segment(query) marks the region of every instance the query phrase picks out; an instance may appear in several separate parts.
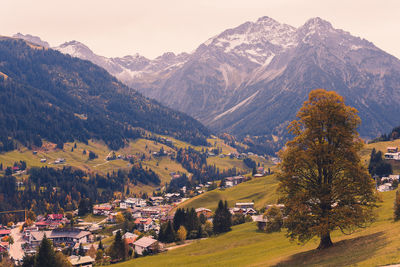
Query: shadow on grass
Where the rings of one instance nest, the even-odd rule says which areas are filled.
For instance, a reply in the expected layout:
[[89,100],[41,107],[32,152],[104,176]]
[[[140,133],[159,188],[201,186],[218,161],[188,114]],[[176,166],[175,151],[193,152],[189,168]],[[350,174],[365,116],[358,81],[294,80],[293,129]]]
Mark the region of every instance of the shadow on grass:
[[296,254],[285,260],[275,265],[276,267],[287,266],[347,266],[356,264],[372,257],[377,250],[385,246],[388,242],[384,236],[384,232],[377,232],[377,233],[350,239],[340,241],[334,244],[334,246],[328,249],[322,250],[318,250],[316,249]]

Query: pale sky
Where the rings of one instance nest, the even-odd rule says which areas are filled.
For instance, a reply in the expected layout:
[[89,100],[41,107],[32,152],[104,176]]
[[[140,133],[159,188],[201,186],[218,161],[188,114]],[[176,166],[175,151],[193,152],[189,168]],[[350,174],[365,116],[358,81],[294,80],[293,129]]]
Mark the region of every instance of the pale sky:
[[253,21],[262,16],[268,16],[280,22],[299,27],[312,17],[320,17],[331,22],[334,27],[342,29],[372,42],[378,47],[400,59],[400,0],[273,0],[126,0],[0,0],[0,35],[10,36],[18,32],[35,35],[55,46],[67,41],[76,40],[88,45],[95,53],[109,57],[123,56],[138,53],[149,58],[154,58],[168,51],[178,53],[192,51],[209,38],[229,28],[235,27],[247,21]]

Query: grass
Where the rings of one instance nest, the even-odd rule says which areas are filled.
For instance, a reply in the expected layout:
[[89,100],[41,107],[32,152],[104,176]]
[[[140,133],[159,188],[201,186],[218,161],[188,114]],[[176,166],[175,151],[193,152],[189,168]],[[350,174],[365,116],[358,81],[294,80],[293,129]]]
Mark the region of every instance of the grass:
[[367,228],[358,230],[351,235],[344,235],[338,231],[333,232],[332,238],[335,244],[332,248],[320,251],[315,249],[318,245],[318,240],[314,239],[303,245],[292,242],[285,237],[285,232],[268,234],[257,231],[255,223],[248,223],[234,227],[231,232],[203,240],[197,241],[187,246],[153,256],[145,257],[114,265],[117,267],[138,266],[375,266],[391,264],[400,262],[400,222],[393,222],[393,204],[395,191],[382,193],[383,201],[377,210],[379,215],[377,221]]
[[[374,147],[377,151],[381,151],[383,154],[387,152],[387,147],[393,146],[396,147],[400,147],[400,139],[397,139],[397,140],[374,143],[373,143],[365,145],[364,149],[362,150],[361,155],[363,162],[368,166],[371,153]],[[400,162],[394,161],[390,161],[392,165],[394,174],[400,174]]]
[[277,202],[276,190],[277,186],[277,181],[275,175],[268,176],[257,178],[252,178],[252,180],[248,181],[231,188],[223,190],[217,189],[204,193],[186,201],[180,205],[180,207],[189,208],[194,208],[203,207],[215,210],[220,199],[227,200],[230,207],[234,206],[236,202],[248,202],[255,201],[255,208],[259,209],[263,207],[268,203],[272,204]]
[[91,223],[96,223],[100,222],[106,218],[107,218],[107,216],[95,215],[91,214],[87,214],[87,215],[80,217],[78,217],[84,221],[84,222]]
[[218,157],[211,157],[207,158],[207,164],[210,165],[214,165],[221,170],[225,170],[229,169],[236,168],[237,171],[245,171],[247,172],[252,171],[244,164],[243,160],[238,160],[240,159],[226,157],[222,158]]

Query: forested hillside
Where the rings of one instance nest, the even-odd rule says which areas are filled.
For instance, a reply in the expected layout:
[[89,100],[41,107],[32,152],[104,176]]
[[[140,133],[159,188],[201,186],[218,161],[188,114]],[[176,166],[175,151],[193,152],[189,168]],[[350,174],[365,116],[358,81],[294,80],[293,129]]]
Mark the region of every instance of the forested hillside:
[[185,140],[193,144],[206,144],[206,138],[208,131],[201,123],[182,113],[174,111],[144,97],[139,93],[128,88],[110,75],[103,69],[89,62],[68,56],[53,50],[34,45],[24,41],[10,38],[0,38],[0,97],[2,105],[0,107],[0,151],[7,151],[15,148],[15,140],[27,146],[41,146],[41,140],[45,139],[58,144],[75,140],[86,142],[91,138],[103,140],[111,149],[117,149],[123,146],[128,138],[137,138],[141,133],[139,128]]

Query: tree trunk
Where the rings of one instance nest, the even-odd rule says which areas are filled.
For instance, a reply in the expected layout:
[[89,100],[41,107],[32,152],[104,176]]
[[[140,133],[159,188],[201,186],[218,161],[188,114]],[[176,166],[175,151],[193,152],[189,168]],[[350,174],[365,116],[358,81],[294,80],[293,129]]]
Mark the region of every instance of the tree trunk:
[[333,244],[331,240],[330,234],[329,230],[328,232],[322,235],[321,238],[320,243],[318,247],[318,249],[325,249],[330,247],[334,245]]

